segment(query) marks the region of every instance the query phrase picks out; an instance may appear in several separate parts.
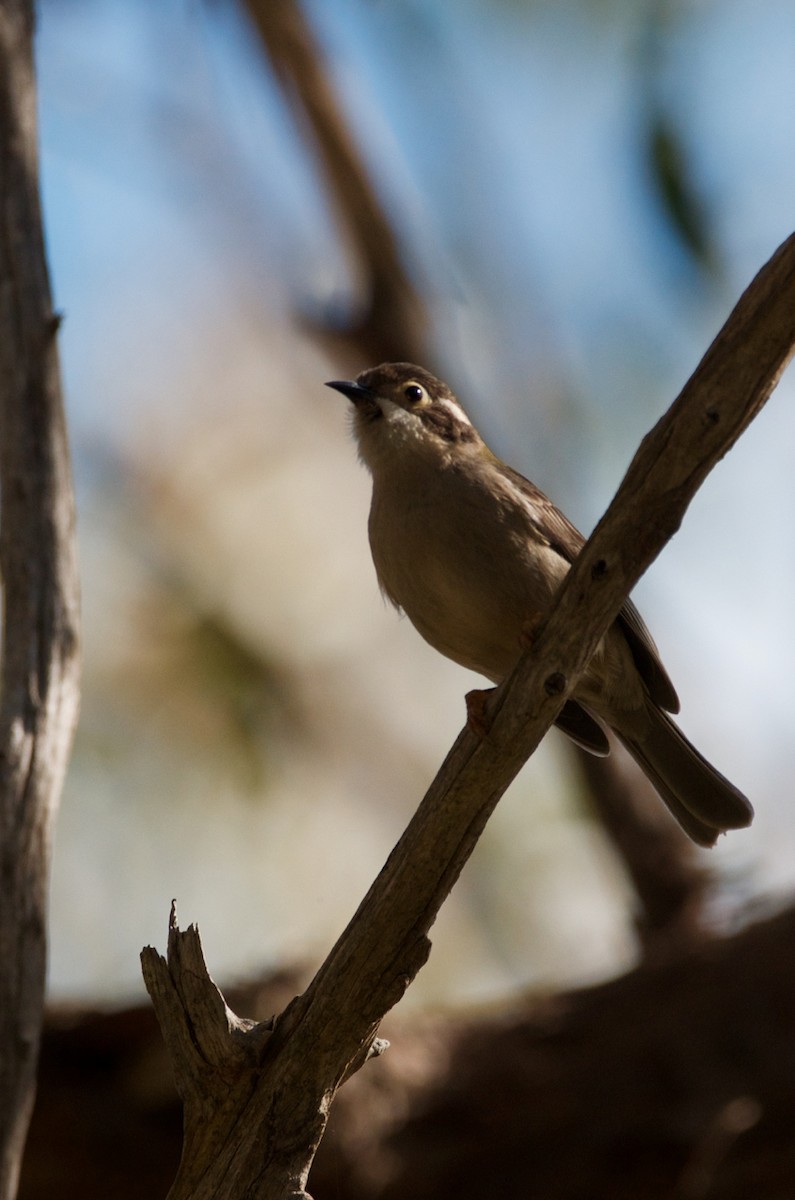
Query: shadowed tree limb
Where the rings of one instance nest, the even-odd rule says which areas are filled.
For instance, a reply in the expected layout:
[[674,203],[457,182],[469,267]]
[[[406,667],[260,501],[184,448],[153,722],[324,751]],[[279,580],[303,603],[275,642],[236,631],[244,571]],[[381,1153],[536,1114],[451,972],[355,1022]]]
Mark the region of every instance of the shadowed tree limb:
[[[348,926],[308,987],[276,1020],[266,1041],[259,1026],[249,1034],[237,1027],[211,1039],[211,1056],[196,1022],[203,1006],[219,1011],[217,998],[198,1003],[197,996],[215,989],[199,962],[192,963],[189,989],[183,977],[181,941],[196,933],[180,934],[172,923],[168,961],[148,947],[143,953],[144,974],[169,1046],[189,1047],[189,1069],[176,1060],[186,1104],[186,1148],[170,1200],[249,1197],[270,1200],[304,1196],[309,1169],[338,1086],[378,1047],[376,1035],[380,1019],[400,998],[429,954],[428,932],[500,798],[554,720],[627,595],[679,525],[700,484],[766,402],[795,344],[795,239],[791,237],[749,286],[678,399],[641,445],[613,502],[574,564],[545,623],[511,675],[487,701],[488,734],[480,736],[464,728],[406,830]],[[238,1040],[252,1037],[252,1054],[241,1068]]]
[[653,786],[616,739],[611,738],[611,754],[603,759],[575,747],[577,764],[587,784],[589,798],[602,826],[616,849],[633,886],[637,902],[632,916],[635,929],[644,956],[656,960],[704,939],[708,932],[702,919],[702,906],[710,886],[710,874],[703,855],[687,837],[662,804]]
[[34,1096],[45,978],[46,952],[46,907],[52,827],[71,745],[78,707],[78,587],[74,539],[74,506],[56,346],[57,321],[52,310],[42,231],[37,175],[36,102],[32,51],[33,5],[25,0],[5,0],[0,9],[0,565],[3,590],[2,666],[0,670],[0,1173],[0,1198],[10,1200],[15,1195],[20,1161]]

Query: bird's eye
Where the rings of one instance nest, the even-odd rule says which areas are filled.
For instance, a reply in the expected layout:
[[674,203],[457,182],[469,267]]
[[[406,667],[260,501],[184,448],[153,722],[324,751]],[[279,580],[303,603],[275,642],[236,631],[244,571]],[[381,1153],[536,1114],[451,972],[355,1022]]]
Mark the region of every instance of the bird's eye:
[[416,406],[428,399],[425,389],[420,385],[416,383],[409,383],[404,389],[404,395],[411,405]]

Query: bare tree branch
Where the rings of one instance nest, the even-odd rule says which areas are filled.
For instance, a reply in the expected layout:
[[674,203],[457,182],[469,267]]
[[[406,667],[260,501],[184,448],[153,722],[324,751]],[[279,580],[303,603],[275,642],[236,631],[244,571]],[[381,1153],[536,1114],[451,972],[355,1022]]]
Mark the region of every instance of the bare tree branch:
[[328,80],[312,32],[296,0],[246,0],[248,8],[275,71],[293,104],[295,112],[309,131],[326,176],[329,193],[336,208],[360,278],[363,301],[358,317],[349,325],[334,331],[363,358],[363,363],[405,359],[421,361],[426,323],[425,304],[407,274],[395,234],[367,173]]
[[[488,732],[484,737],[464,728],[416,813],[360,907],[306,991],[289,1005],[264,1043],[261,1026],[249,1034],[231,1027],[223,1066],[218,1061],[219,1037],[212,1036],[212,1054],[205,1053],[197,1026],[203,1006],[218,1009],[218,999],[196,997],[214,988],[200,961],[193,960],[188,981],[183,978],[181,942],[195,933],[179,934],[172,920],[168,962],[149,947],[143,953],[144,975],[169,1046],[190,1048],[194,1061],[179,1081],[186,1103],[186,1151],[170,1197],[179,1200],[256,1195],[259,1200],[304,1196],[308,1172],[337,1088],[378,1047],[375,1037],[381,1018],[400,998],[429,953],[428,931],[502,794],[548,729],[632,587],[678,527],[698,486],[766,402],[795,345],[795,236],[783,245],[750,285],[677,401],[643,442],[612,504],[574,565],[542,630],[508,679],[494,693],[487,706]],[[252,1056],[241,1070],[239,1040],[252,1037]]]
[[74,506],[56,346],[57,321],[52,311],[43,240],[38,190],[32,4],[23,0],[6,0],[0,12],[0,531],[0,564],[3,586],[3,614],[0,719],[0,1125],[2,1144],[0,1196],[7,1200],[15,1195],[20,1161],[34,1095],[45,977],[47,890],[52,826],[69,754],[78,706],[78,589],[74,540]]

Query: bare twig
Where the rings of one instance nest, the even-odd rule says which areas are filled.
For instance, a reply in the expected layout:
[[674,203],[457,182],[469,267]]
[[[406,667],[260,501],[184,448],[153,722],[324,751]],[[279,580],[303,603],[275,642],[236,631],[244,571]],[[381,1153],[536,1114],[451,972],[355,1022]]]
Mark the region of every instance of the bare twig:
[[394,232],[361,159],[328,80],[310,28],[296,0],[247,0],[247,6],[276,73],[293,104],[295,113],[308,129],[325,173],[328,189],[342,224],[361,284],[362,304],[353,322],[334,331],[359,355],[362,366],[388,360],[424,361],[425,304],[409,277]]
[[[225,1070],[207,1060],[196,1095],[186,1107],[188,1156],[184,1156],[170,1200],[257,1195],[259,1200],[304,1196],[308,1171],[337,1088],[373,1049],[380,1018],[398,1001],[429,953],[428,931],[502,794],[548,729],[632,587],[678,527],[688,505],[709,470],[724,455],[769,396],[795,344],[795,236],[785,243],[752,283],[675,404],[643,442],[611,506],[574,565],[546,623],[509,678],[495,692],[488,706],[489,732],[482,738],[467,728],[460,735],[389,860],[307,990],[283,1012],[262,1049],[261,1066],[254,1085],[248,1067],[242,1072],[230,1047]],[[180,994],[180,957],[174,948],[185,935],[171,934],[168,964],[151,949],[144,951],[144,972],[162,1025],[193,1022],[196,1007],[163,1003],[154,977],[173,979],[173,994]],[[185,1093],[195,1086],[195,1071],[180,1081]],[[186,1044],[183,1036],[169,1032],[168,1041]]]
[[78,590],[74,542],[74,510],[66,432],[60,393],[56,339],[57,321],[52,311],[42,233],[36,162],[35,91],[32,52],[33,14],[29,0],[6,0],[0,13],[0,461],[1,491],[0,563],[3,584],[2,695],[0,702],[0,1095],[0,1135],[2,1142],[0,1197],[9,1200],[15,1194],[20,1161],[34,1095],[45,976],[46,907],[51,831],[71,744],[78,703]]

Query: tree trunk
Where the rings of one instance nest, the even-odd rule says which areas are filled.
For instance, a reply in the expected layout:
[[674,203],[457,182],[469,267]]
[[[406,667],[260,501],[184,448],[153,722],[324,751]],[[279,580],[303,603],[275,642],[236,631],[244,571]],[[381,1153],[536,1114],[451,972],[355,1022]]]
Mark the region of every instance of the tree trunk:
[[74,542],[74,507],[56,347],[57,322],[51,306],[38,191],[32,4],[23,0],[5,0],[0,11],[0,549],[3,590],[2,664],[0,668],[0,1145],[0,1199],[13,1200],[34,1095],[46,968],[46,905],[52,827],[67,763],[78,707],[78,588]]

